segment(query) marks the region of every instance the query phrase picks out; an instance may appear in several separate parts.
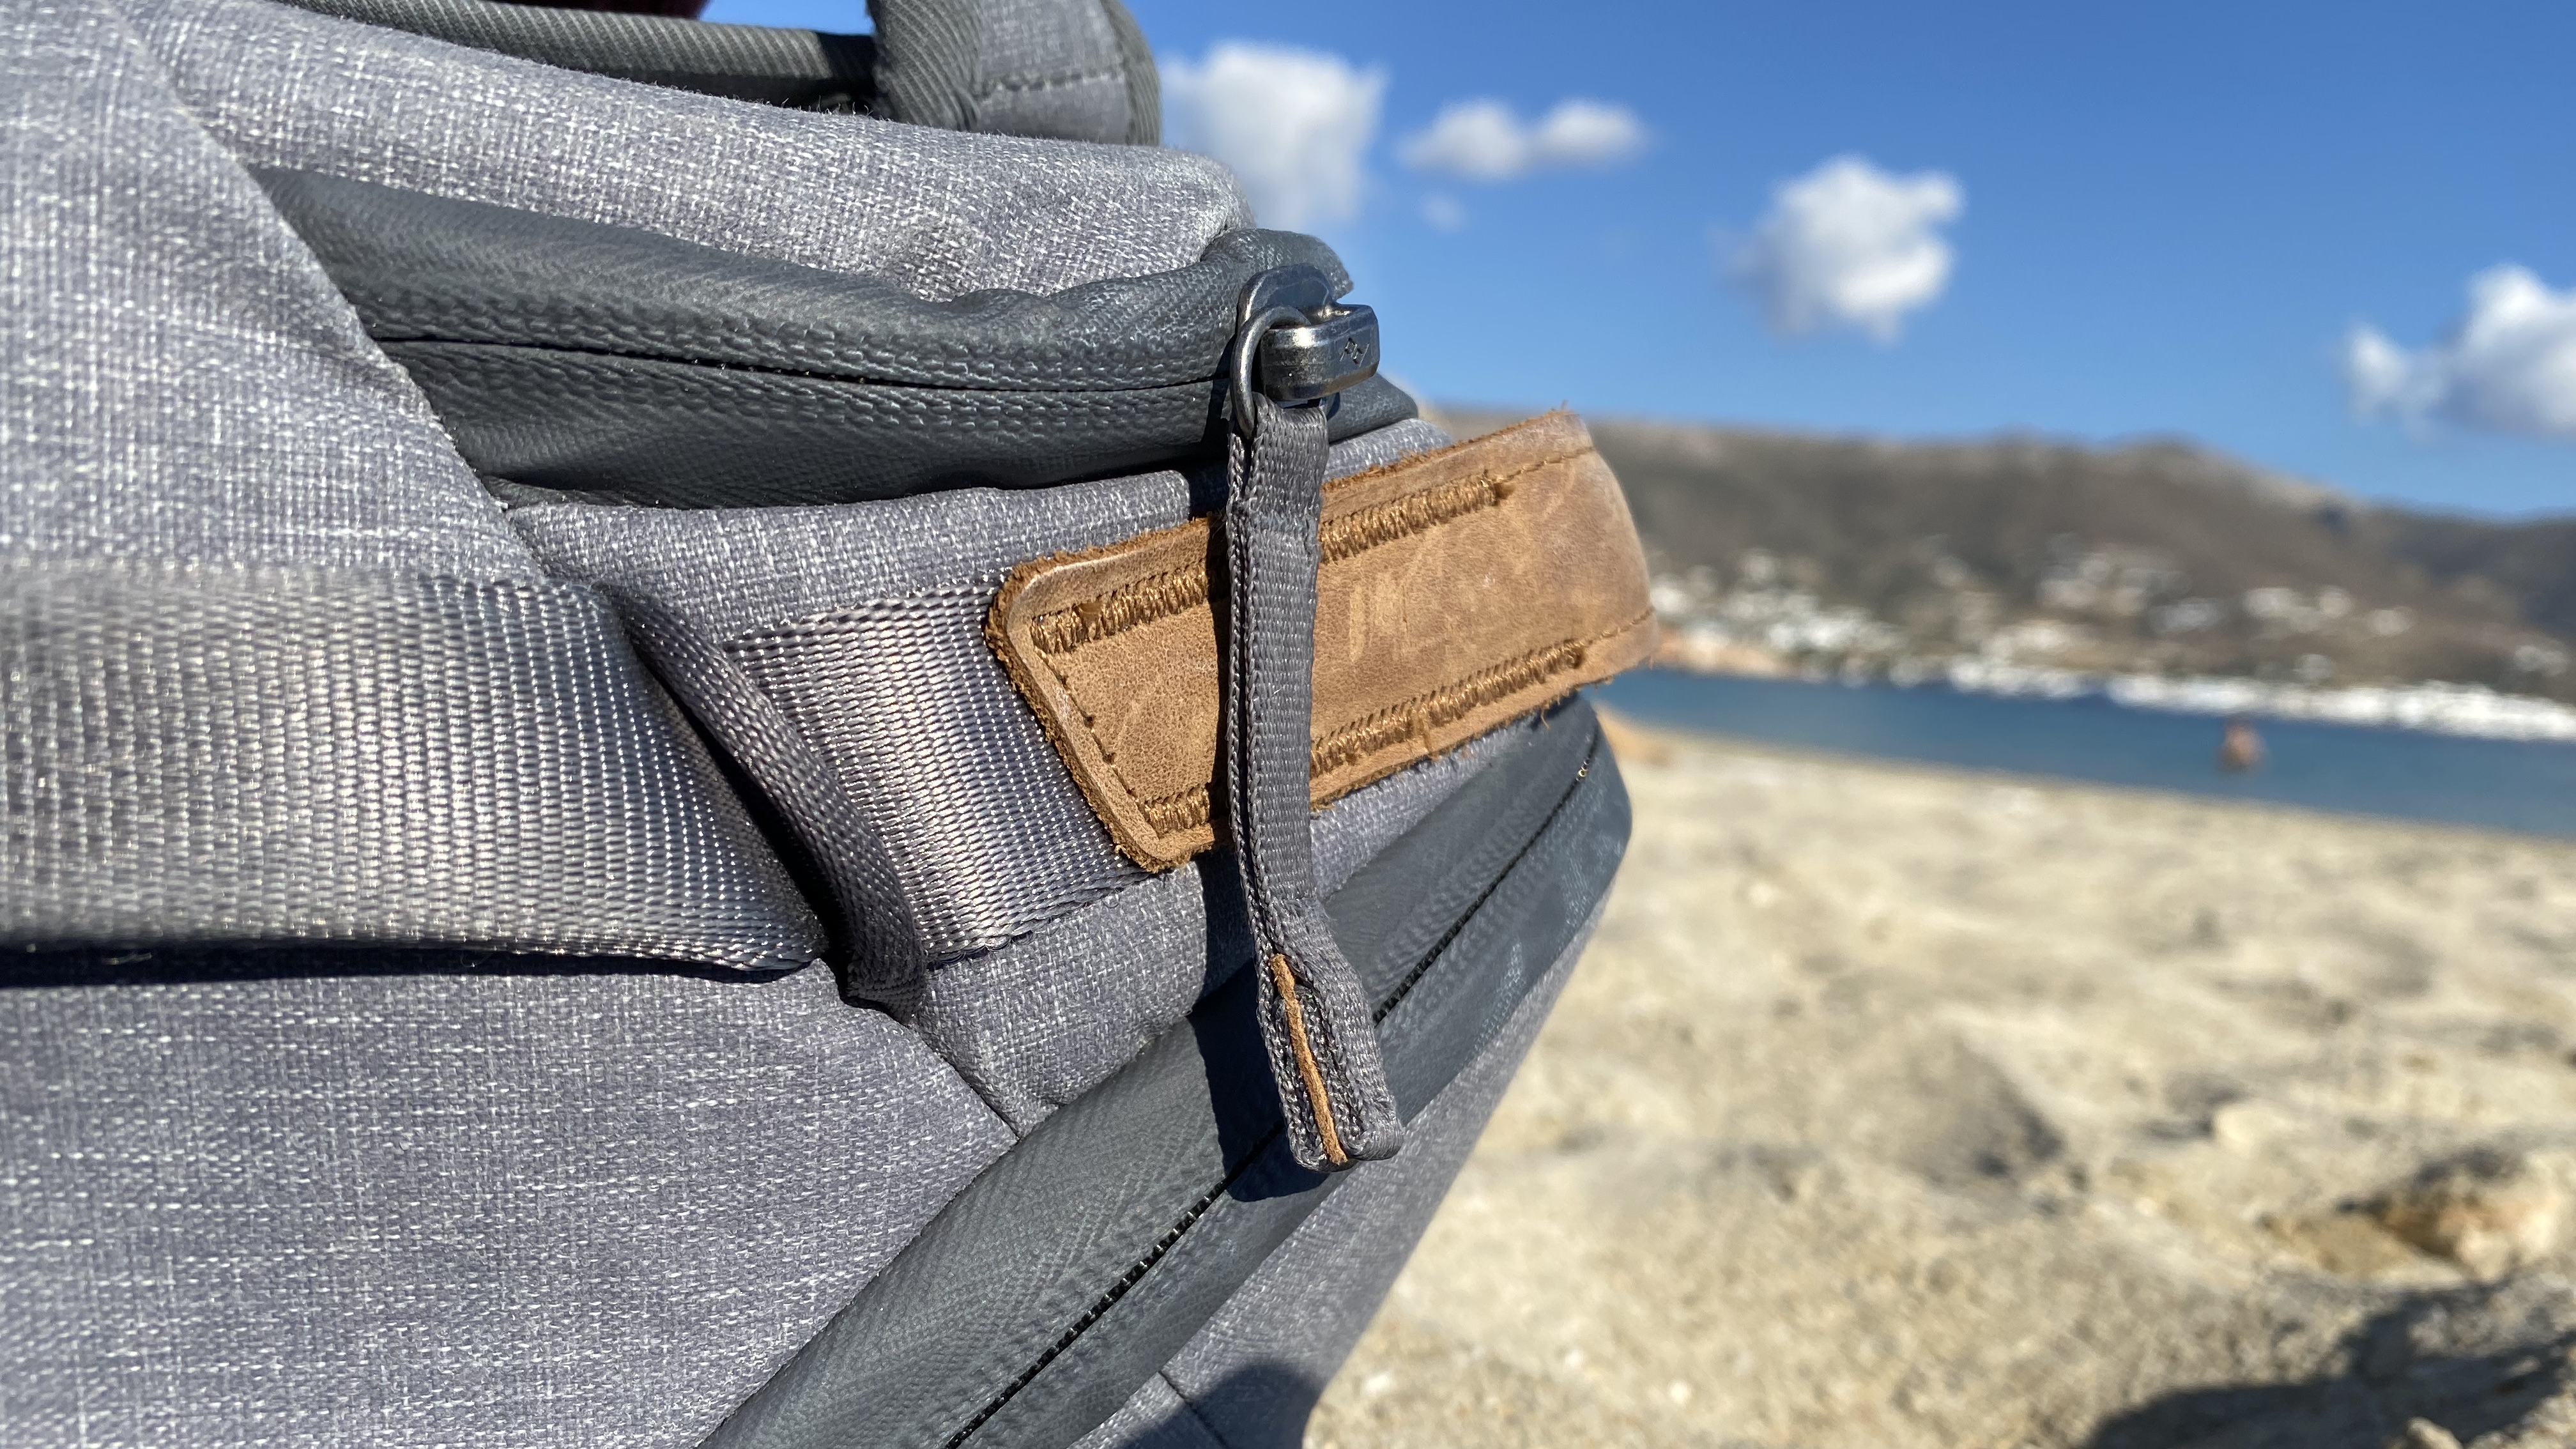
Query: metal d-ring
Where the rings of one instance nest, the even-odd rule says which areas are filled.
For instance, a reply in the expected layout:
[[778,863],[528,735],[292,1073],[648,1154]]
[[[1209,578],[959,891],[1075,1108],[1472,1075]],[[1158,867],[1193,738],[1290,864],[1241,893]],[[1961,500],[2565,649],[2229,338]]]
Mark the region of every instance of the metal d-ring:
[[1283,305],[1270,307],[1247,320],[1236,335],[1230,359],[1231,395],[1234,428],[1247,440],[1253,437],[1257,428],[1257,414],[1252,400],[1255,395],[1254,377],[1261,339],[1271,330],[1280,326],[1303,326],[1309,322],[1308,314],[1297,308]]

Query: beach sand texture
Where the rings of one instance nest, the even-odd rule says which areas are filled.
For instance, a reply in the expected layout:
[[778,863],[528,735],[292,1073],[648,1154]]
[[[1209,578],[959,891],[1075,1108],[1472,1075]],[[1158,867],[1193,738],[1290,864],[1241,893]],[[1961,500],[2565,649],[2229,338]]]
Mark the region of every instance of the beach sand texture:
[[1597,940],[1420,1249],[1311,1421],[1314,1447],[1680,1445],[1895,1449],[2469,1445],[2487,1449],[2576,1443],[2576,844],[1793,754],[1626,728],[1617,737],[1637,816],[1634,843]]

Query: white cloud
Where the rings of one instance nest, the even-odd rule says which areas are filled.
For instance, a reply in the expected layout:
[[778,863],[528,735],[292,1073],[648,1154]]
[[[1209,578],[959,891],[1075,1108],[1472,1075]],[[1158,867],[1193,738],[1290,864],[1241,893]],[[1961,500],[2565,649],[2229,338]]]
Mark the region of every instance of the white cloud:
[[1336,55],[1280,46],[1231,41],[1218,44],[1200,65],[1176,59],[1162,65],[1162,90],[1174,144],[1224,161],[1240,179],[1262,226],[1302,230],[1349,219],[1359,212],[1365,189],[1364,155],[1376,132],[1386,77],[1381,69],[1360,70]]
[[1440,231],[1454,232],[1464,229],[1469,219],[1466,210],[1457,199],[1444,192],[1434,192],[1424,197],[1420,205],[1421,215],[1427,224]]
[[1936,300],[1946,288],[1954,263],[1954,251],[1937,229],[1957,219],[1964,210],[1964,193],[1956,179],[1940,171],[1894,176],[1860,157],[1846,154],[1775,188],[1773,206],[1730,260],[1730,270],[1763,304],[1770,326],[1786,335],[1799,335],[1830,327],[1853,327],[1884,343],[1895,341],[1906,315]]
[[1634,159],[1644,148],[1649,134],[1640,119],[1625,106],[1581,99],[1561,100],[1541,121],[1534,139],[1533,152],[1540,164],[1570,167],[1600,167]]
[[1644,148],[1648,133],[1640,120],[1626,107],[1580,98],[1562,100],[1534,125],[1525,125],[1505,103],[1490,98],[1451,103],[1439,112],[1430,128],[1406,139],[1399,154],[1409,167],[1481,181],[1507,181],[1544,169],[1598,168],[1630,160]]
[[2468,282],[2469,311],[2446,339],[2410,352],[2369,326],[2356,327],[2347,340],[2343,367],[2355,409],[2364,416],[2389,414],[2417,424],[2438,420],[2469,428],[2526,434],[2576,441],[2576,288],[2554,293],[2532,272],[2519,266],[2499,265],[2479,273]]

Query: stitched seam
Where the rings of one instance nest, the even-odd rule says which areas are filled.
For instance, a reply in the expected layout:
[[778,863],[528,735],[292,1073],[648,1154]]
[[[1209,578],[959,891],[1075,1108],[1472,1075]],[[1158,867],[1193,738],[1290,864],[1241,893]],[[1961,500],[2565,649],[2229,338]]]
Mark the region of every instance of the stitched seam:
[[[710,348],[691,352],[673,341],[673,327],[623,320],[596,309],[564,307],[560,312],[518,311],[495,305],[480,315],[456,320],[444,312],[426,317],[382,310],[393,305],[369,298],[381,310],[372,339],[383,345],[496,349],[641,362],[896,388],[1072,394],[1158,390],[1205,385],[1208,379],[1184,363],[1158,369],[1152,356],[1118,366],[1059,359],[1076,349],[1069,344],[1029,355],[1020,366],[994,363],[934,340],[922,340],[914,351],[869,345],[867,338],[846,342],[836,330],[815,341],[792,340],[745,328],[710,336]],[[583,341],[450,335],[485,325],[501,329],[587,328],[596,335]],[[768,351],[797,362],[728,360],[704,355],[723,345]],[[1068,380],[1092,386],[1049,386]]]
[[1307,1094],[1324,1155],[1335,1166],[1346,1165],[1349,1160],[1340,1140],[1324,1078],[1311,1045],[1298,992],[1298,981],[1285,954],[1273,953],[1268,964],[1272,981],[1277,991],[1298,1073]]
[[586,358],[783,379],[885,389],[891,392],[945,392],[973,397],[1099,397],[1126,392],[1162,392],[1208,386],[1207,376],[1138,376],[1093,365],[1081,375],[1101,387],[1043,387],[1037,374],[1063,380],[1067,372],[1054,366],[1054,358],[1041,358],[1025,372],[994,366],[961,366],[945,373],[936,366],[908,366],[915,379],[880,375],[908,369],[903,359],[882,351],[846,358],[813,345],[781,345],[781,349],[818,362],[816,366],[787,366],[776,361],[729,361],[677,351],[663,333],[638,333],[628,349],[592,343],[551,343],[547,340],[493,340],[489,338],[375,338],[386,348],[436,348],[430,355],[456,357],[456,366],[488,364],[497,353],[509,353],[514,362],[536,355],[558,371],[568,371],[562,358]]
[[1564,641],[1495,665],[1342,727],[1313,747],[1310,768],[1317,773],[1330,773],[1410,738],[1427,737],[1432,729],[1455,721],[1476,709],[1583,664],[1588,641]]
[[1052,75],[1007,77],[986,83],[972,92],[973,99],[982,100],[999,94],[1037,92],[1105,81],[1126,82],[1126,73],[1122,66],[1105,69],[1064,72]]
[[[1581,457],[1593,450],[1582,449],[1549,455],[1504,472],[1483,474],[1395,499],[1323,523],[1320,530],[1323,563],[1338,563],[1380,546],[1425,533],[1508,500],[1519,477]],[[1204,563],[1163,571],[1116,587],[1099,596],[1039,616],[1031,624],[1031,639],[1043,653],[1069,653],[1207,603],[1210,583]]]
[[1030,632],[1033,644],[1044,654],[1066,654],[1150,622],[1175,615],[1209,602],[1210,579],[1204,564],[1159,572],[1119,586],[1099,596],[1033,619]]
[[1172,834],[1206,824],[1212,819],[1212,797],[1208,786],[1198,785],[1174,794],[1148,800],[1140,798],[1139,803],[1149,822],[1161,833]]
[[1213,1443],[1221,1449],[1235,1449],[1233,1441],[1219,1430],[1207,1417],[1206,1413],[1198,1403],[1179,1391],[1178,1385],[1172,1383],[1167,1373],[1158,1371],[1157,1377],[1162,1379],[1184,1409]]
[[[1345,725],[1312,748],[1309,771],[1321,775],[1362,761],[1408,739],[1414,738],[1554,676],[1582,667],[1591,647],[1632,630],[1652,617],[1651,610],[1612,628],[1580,640],[1563,641],[1495,665]],[[1120,774],[1119,779],[1158,833],[1171,834],[1209,823],[1212,818],[1212,797],[1204,785],[1150,799],[1139,796]]]
[[1509,500],[1519,477],[1583,456],[1581,451],[1546,456],[1504,473],[1481,475],[1378,504],[1324,523],[1320,530],[1323,562],[1336,562],[1390,542],[1424,532]]

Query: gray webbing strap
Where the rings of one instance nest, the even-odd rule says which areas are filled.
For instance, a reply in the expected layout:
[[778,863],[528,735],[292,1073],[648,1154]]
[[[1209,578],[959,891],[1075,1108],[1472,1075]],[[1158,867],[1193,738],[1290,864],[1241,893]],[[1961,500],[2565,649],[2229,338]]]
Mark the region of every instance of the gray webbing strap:
[[667,961],[744,970],[804,967],[820,955],[821,929],[692,732],[644,671],[598,593],[576,585],[295,569],[0,561],[0,943],[16,947],[177,947],[352,943]]
[[1336,942],[1315,886],[1310,821],[1313,629],[1321,548],[1318,535],[1327,457],[1326,417],[1321,406],[1284,408],[1255,395],[1256,426],[1230,435],[1230,491],[1223,519],[1229,614],[1224,697],[1224,779],[1230,835],[1258,953],[1261,1028],[1296,1159],[1309,1169],[1330,1171],[1395,1154],[1403,1141],[1403,1120],[1387,1081],[1369,998]]

